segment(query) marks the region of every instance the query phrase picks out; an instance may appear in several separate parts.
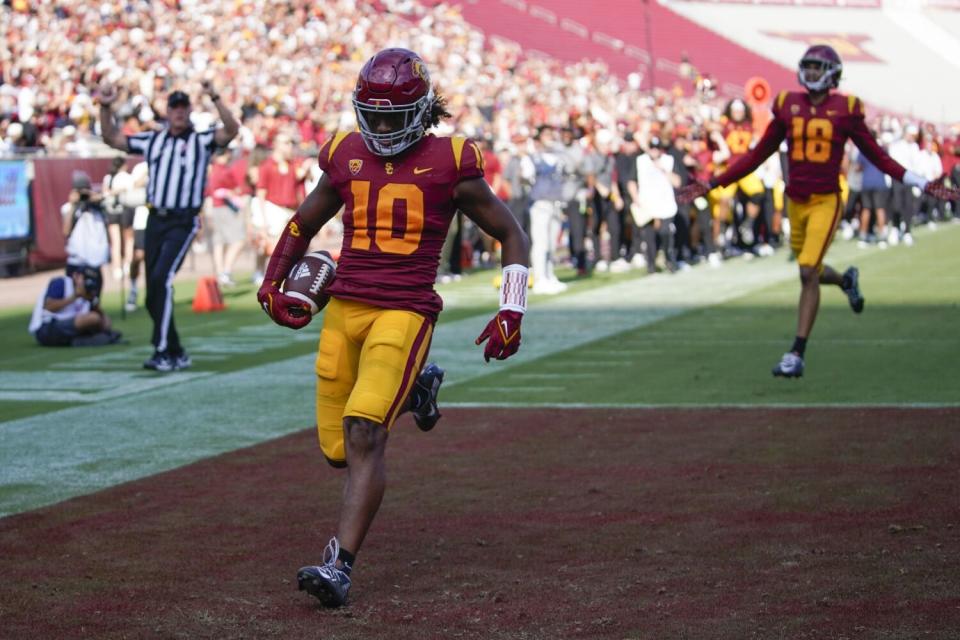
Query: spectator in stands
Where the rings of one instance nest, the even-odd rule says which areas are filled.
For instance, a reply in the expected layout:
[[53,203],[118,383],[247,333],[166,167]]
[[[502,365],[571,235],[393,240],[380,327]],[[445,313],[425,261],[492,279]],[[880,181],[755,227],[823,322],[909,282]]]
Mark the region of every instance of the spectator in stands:
[[762,233],[758,235],[759,243],[756,253],[761,256],[773,256],[774,248],[782,245],[780,240],[785,185],[783,180],[781,162],[778,154],[773,154],[757,169],[756,174],[760,179],[764,187],[763,202],[761,206]]
[[[614,133],[608,129],[601,129],[594,135],[592,148],[588,150],[584,163],[585,181],[589,191],[589,200],[591,213],[590,230],[594,254],[594,269],[606,272],[612,256],[615,260],[621,243],[622,220],[619,211],[623,206],[614,180],[615,164],[613,153]],[[602,241],[604,228],[609,238],[609,244],[605,255],[602,249]]]
[[582,142],[582,132],[579,128],[565,127],[561,130],[561,144],[563,152],[563,184],[561,200],[565,219],[568,225],[569,245],[573,266],[581,276],[587,274],[586,245],[587,218],[585,170],[585,154]]
[[534,293],[556,294],[566,290],[568,286],[555,276],[555,250],[562,222],[562,208],[565,150],[556,137],[556,133],[550,125],[544,125],[539,129],[535,139],[535,150],[531,157],[535,171],[535,177],[530,196],[532,202],[530,210],[531,225],[531,266]]
[[133,209],[133,215],[131,227],[133,241],[129,264],[129,290],[125,306],[127,312],[136,311],[138,303],[138,281],[142,265],[144,265],[146,228],[149,215],[149,209],[147,205],[146,192],[149,175],[148,166],[145,161],[140,161],[130,170],[131,180],[129,188],[119,196],[124,207]]
[[865,247],[871,242],[875,242],[881,248],[887,248],[886,210],[890,195],[890,184],[892,180],[878,168],[865,156],[857,150],[854,154],[852,162],[857,163],[861,168],[862,176],[860,197],[862,206],[860,214],[859,239],[860,246]]
[[530,189],[535,177],[535,170],[529,156],[526,152],[526,137],[522,135],[516,135],[507,147],[507,160],[504,167],[503,178],[509,195],[505,203],[520,223],[525,232],[529,233],[529,197]]
[[227,148],[220,148],[215,151],[207,184],[207,198],[204,208],[204,219],[205,227],[209,234],[214,269],[221,285],[226,286],[235,285],[232,275],[234,265],[244,245],[246,231],[245,208],[241,193],[242,186],[240,182],[242,178],[231,164],[231,151]]
[[[919,203],[920,189],[903,183],[899,181],[893,181],[889,204],[892,220],[892,224],[888,237],[889,244],[897,244],[902,240],[905,245],[912,246],[914,242],[912,231],[913,218],[917,211]],[[917,142],[919,130],[915,124],[908,124],[905,129],[902,136],[889,145],[889,156],[910,171],[919,175],[922,170],[919,146]]]
[[[632,131],[626,131],[622,137],[622,141],[614,157],[615,195],[613,197],[615,203],[620,203],[621,207],[617,211],[621,230],[625,231],[628,224],[630,228],[629,241],[626,232],[621,233],[618,246],[613,245],[614,239],[611,235],[610,258],[609,268],[611,272],[620,273],[627,271],[632,267],[641,267],[645,265],[643,255],[640,251],[641,234],[634,232],[633,218],[630,213],[632,205],[637,195],[635,191],[631,192],[630,183],[636,184],[636,164],[639,153],[639,146]],[[624,251],[627,257],[621,256]]]
[[4,140],[4,150],[12,154],[25,153],[29,151],[24,145],[23,130],[23,125],[18,122],[12,122],[6,126],[6,136]]
[[[919,143],[920,149],[918,163],[921,175],[929,180],[935,180],[944,174],[944,167],[940,156],[938,144],[930,131],[923,131]],[[924,215],[928,224],[932,228],[936,228],[936,221],[945,216],[945,203],[928,194],[922,194],[920,198],[919,207],[920,212]]]
[[99,300],[102,284],[102,276],[99,270],[90,266],[83,266],[72,270],[66,274],[52,278],[36,303],[28,329],[41,346],[98,346],[117,342],[121,337],[120,333],[112,330],[110,318],[100,307]]
[[[565,63],[538,56],[523,56],[519,46],[484,37],[447,3],[365,0],[337,0],[329,2],[249,0],[241,3],[193,2],[187,11],[171,10],[172,3],[123,4],[60,0],[55,3],[30,3],[29,11],[0,11],[0,33],[14,35],[0,54],[0,146],[29,154],[26,144],[49,141],[48,149],[94,154],[97,150],[86,133],[98,114],[91,89],[102,79],[120,84],[117,110],[126,136],[157,128],[162,98],[176,87],[194,95],[211,66],[230,81],[224,91],[225,102],[243,105],[244,125],[240,132],[242,153],[267,148],[279,130],[294,130],[303,150],[318,146],[333,130],[353,127],[353,116],[345,104],[362,61],[393,40],[421,41],[438,85],[463,87],[464,102],[455,105],[455,120],[439,133],[490,134],[495,144],[517,144],[515,182],[508,205],[522,220],[527,217],[526,193],[532,180],[523,148],[529,131],[545,122],[559,129],[575,126],[642,133],[645,121],[685,123],[708,129],[719,125],[725,85],[684,62],[680,69],[686,81],[697,82],[698,90],[692,97],[659,90],[640,90],[640,75],[619,78],[600,62]],[[631,228],[623,229],[610,214],[605,218],[617,249],[609,257],[618,271],[630,268],[620,255],[635,256],[639,240],[631,246]],[[720,218],[711,233],[699,233],[699,250],[719,263],[715,240],[722,240]],[[192,116],[200,130],[216,111],[197,106]],[[771,228],[766,205],[761,230]],[[598,254],[596,267],[601,270],[610,264]],[[780,188],[765,183],[767,199]],[[452,40],[458,43],[454,55],[444,44]],[[246,160],[254,174],[257,162],[252,156]],[[630,199],[620,184],[613,192]],[[623,222],[624,207],[620,205],[617,222]],[[504,181],[512,173],[504,161]],[[702,224],[702,210],[693,205]],[[16,135],[16,146],[6,128]]]
[[0,154],[12,153],[13,145],[9,138],[9,133],[10,120],[0,114]]
[[[710,204],[706,197],[700,197],[690,203],[695,213],[696,222],[693,226],[698,242],[695,246],[697,254],[705,258],[712,267],[719,267],[722,263],[721,256],[717,250],[713,216]],[[689,172],[694,180],[707,181],[713,174],[713,152],[708,145],[705,130],[699,129],[691,132],[688,154],[683,158]]]
[[[949,177],[952,186],[956,187],[960,186],[960,135],[958,135],[955,140],[950,143],[948,151],[945,151],[944,158],[945,171]],[[951,214],[954,222],[960,222],[960,211],[958,211],[960,203],[956,202],[951,202],[947,204],[951,209]],[[949,170],[946,166],[949,165]]]
[[852,160],[851,151],[856,146],[848,141],[845,157],[843,162],[847,193],[844,212],[840,225],[841,237],[845,240],[852,240],[857,230],[859,223],[857,215],[861,207],[861,194],[863,187],[863,179],[862,168],[860,164]]
[[[478,141],[483,159],[484,178],[490,186],[492,191],[504,202],[509,201],[509,186],[506,182],[503,175],[503,165],[494,148],[492,136],[484,136]],[[495,242],[490,236],[484,233],[468,219],[464,222],[476,239],[475,254],[479,253],[478,260],[473,261],[474,265],[485,268],[492,266],[496,251]]]
[[129,265],[133,247],[133,232],[132,228],[134,209],[125,205],[122,198],[132,186],[132,175],[124,169],[125,159],[120,156],[113,158],[110,171],[104,176],[101,191],[105,213],[107,217],[111,251],[111,267],[114,280],[119,281],[129,272]]
[[647,150],[637,158],[636,181],[630,184],[631,191],[637,194],[630,211],[635,227],[642,232],[645,262],[648,273],[655,273],[658,248],[662,248],[665,259],[665,268],[672,273],[678,269],[674,242],[675,226],[673,221],[678,209],[673,190],[680,186],[680,177],[674,171],[674,157],[664,152],[667,143],[655,135],[649,139]]
[[304,196],[304,183],[308,170],[307,164],[294,158],[294,146],[291,136],[285,133],[276,136],[272,155],[260,165],[258,171],[257,194],[252,223],[255,229],[255,246],[257,253],[256,272],[254,276],[255,282],[261,281],[264,267],[283,229]]
[[[692,180],[687,163],[689,140],[689,129],[685,126],[675,128],[669,127],[665,129],[661,137],[665,144],[664,153],[672,157],[673,164],[672,171],[679,177],[679,187],[689,184]],[[691,241],[691,226],[693,207],[692,203],[678,207],[674,222],[676,230],[674,237],[677,265],[681,269],[687,268],[692,261],[693,253]]]

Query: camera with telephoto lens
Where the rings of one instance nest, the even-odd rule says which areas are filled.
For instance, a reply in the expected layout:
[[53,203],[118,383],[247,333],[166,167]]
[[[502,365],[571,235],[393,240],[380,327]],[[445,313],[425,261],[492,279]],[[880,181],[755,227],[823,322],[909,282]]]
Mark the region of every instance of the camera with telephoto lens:
[[89,266],[84,266],[78,270],[82,277],[85,293],[85,297],[90,300],[95,307],[98,304],[103,282],[102,274],[99,269]]

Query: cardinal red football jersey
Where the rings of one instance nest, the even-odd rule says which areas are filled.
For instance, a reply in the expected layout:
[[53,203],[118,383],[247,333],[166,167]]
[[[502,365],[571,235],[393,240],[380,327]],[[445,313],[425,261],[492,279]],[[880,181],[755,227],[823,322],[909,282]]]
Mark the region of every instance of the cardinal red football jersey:
[[320,149],[318,162],[345,204],[343,217],[344,237],[336,278],[327,291],[331,296],[360,301],[380,307],[418,312],[435,320],[442,308],[442,300],[434,290],[441,249],[454,213],[453,190],[459,181],[483,176],[482,152],[473,141],[460,137],[438,137],[428,134],[414,146],[395,157],[381,157],[369,151],[358,132],[340,132]]
[[807,92],[783,92],[779,94],[773,105],[773,118],[761,139],[752,150],[715,179],[716,184],[726,185],[736,181],[753,171],[771,154],[777,150],[782,140],[786,137],[788,148],[788,170],[786,194],[796,201],[807,201],[812,194],[840,193],[839,179],[845,143],[848,138],[882,171],[898,181],[903,179],[905,168],[892,159],[878,144],[865,124],[863,103],[856,97],[835,93],[828,95],[820,104],[814,105]]
[[[865,124],[863,103],[856,97],[832,92],[820,105],[814,105],[806,92],[782,92],[773,104],[773,116],[783,127],[788,146],[789,174],[787,193],[795,199],[805,200],[814,194],[836,193],[840,191],[839,179],[846,140],[851,137],[861,148],[865,138],[869,136],[869,142],[874,142]],[[897,180],[902,178],[902,167],[899,171],[888,166],[881,166]]]
[[736,122],[728,120],[723,123],[723,128],[722,133],[725,141],[730,151],[730,157],[726,163],[729,165],[738,160],[749,152],[753,138],[753,125],[749,122]]

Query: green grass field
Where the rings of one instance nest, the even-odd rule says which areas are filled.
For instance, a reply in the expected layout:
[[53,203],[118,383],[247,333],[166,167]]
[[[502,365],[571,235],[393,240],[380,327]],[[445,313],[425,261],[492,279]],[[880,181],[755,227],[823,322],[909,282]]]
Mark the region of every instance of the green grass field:
[[[838,268],[858,263],[867,304],[862,316],[852,314],[839,290],[824,290],[821,311],[807,353],[807,376],[801,380],[774,380],[769,371],[794,336],[798,287],[795,267],[783,252],[764,260],[727,262],[722,269],[698,268],[676,276],[602,275],[575,282],[564,296],[532,299],[524,327],[523,348],[516,358],[486,365],[473,341],[497,304],[491,272],[480,272],[440,288],[448,307],[439,320],[431,356],[449,371],[440,402],[447,406],[719,407],[790,406],[960,406],[958,315],[960,272],[955,248],[960,240],[960,225],[945,225],[935,232],[918,231],[916,247],[864,250],[839,240],[827,259]],[[312,365],[320,321],[297,333],[272,325],[257,307],[250,284],[227,292],[228,311],[209,315],[190,312],[193,283],[178,286],[177,324],[196,365],[188,372],[162,376],[139,368],[149,353],[149,320],[142,310],[117,323],[130,344],[96,349],[42,349],[26,333],[29,308],[0,310],[0,329],[4,338],[0,363],[0,515],[31,509],[300,430],[312,424]],[[119,317],[116,297],[106,293],[108,311]]]

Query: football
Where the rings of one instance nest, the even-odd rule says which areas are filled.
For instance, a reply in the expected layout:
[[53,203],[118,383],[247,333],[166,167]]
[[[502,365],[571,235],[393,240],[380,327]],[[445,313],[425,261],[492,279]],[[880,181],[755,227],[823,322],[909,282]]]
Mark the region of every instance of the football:
[[336,268],[336,263],[327,251],[315,251],[307,254],[294,264],[282,285],[281,290],[285,294],[303,301],[309,305],[314,316],[329,302],[329,296],[325,292],[327,288],[334,280]]

